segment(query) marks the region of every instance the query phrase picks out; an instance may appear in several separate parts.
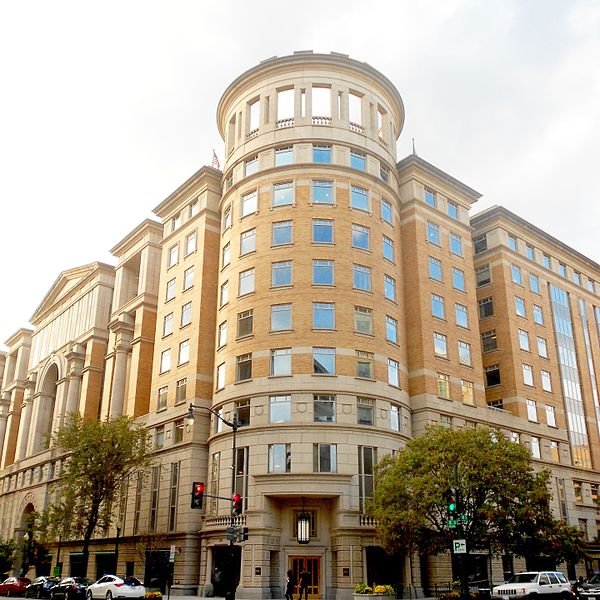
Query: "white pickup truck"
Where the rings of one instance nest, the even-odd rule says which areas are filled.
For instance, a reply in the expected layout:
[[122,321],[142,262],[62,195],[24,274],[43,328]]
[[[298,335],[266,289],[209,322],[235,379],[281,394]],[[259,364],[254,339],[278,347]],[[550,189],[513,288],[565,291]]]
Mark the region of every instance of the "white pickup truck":
[[494,587],[491,594],[492,600],[521,600],[526,598],[528,600],[547,600],[553,599],[570,600],[574,598],[569,581],[563,573],[555,571],[541,571],[537,572],[529,572],[517,573],[507,582],[501,585]]

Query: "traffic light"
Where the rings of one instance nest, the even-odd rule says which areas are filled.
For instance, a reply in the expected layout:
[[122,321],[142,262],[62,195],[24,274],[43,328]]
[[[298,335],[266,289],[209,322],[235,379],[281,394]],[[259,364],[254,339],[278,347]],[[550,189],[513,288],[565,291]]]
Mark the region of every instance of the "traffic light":
[[451,517],[455,516],[457,512],[457,505],[458,501],[457,498],[457,490],[451,487],[447,494],[447,504],[448,512]]
[[234,516],[240,515],[242,512],[242,498],[240,494],[237,493],[232,496],[232,512]]
[[239,536],[239,540],[240,542],[249,540],[248,539],[248,534],[249,532],[248,527],[243,527],[240,531]]
[[192,486],[191,503],[191,509],[202,509],[204,490],[204,482],[193,482]]

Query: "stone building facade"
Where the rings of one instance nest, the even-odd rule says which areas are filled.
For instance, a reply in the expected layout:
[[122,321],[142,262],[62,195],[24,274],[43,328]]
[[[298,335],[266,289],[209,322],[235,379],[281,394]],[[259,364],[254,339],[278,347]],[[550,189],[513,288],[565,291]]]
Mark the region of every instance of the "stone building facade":
[[[398,162],[395,145],[404,124],[404,104],[394,85],[378,71],[345,55],[298,52],[288,57],[268,59],[235,79],[225,91],[217,109],[217,124],[225,143],[223,171],[204,166],[153,210],[158,220],[144,221],[113,248],[116,267],[95,263],[63,272],[32,318],[33,330],[20,329],[7,341],[8,351],[0,359],[1,386],[0,405],[0,536],[21,541],[29,513],[45,508],[48,486],[60,473],[61,457],[45,441],[71,411],[102,419],[126,414],[141,419],[151,431],[157,462],[147,480],[133,481],[110,529],[95,539],[87,575],[92,578],[110,570],[144,577],[147,583],[164,588],[171,547],[176,548],[172,594],[209,593],[217,567],[239,583],[240,598],[281,597],[285,571],[310,570],[312,598],[349,598],[358,581],[388,582],[419,590],[451,580],[449,560],[419,561],[408,555],[387,557],[378,546],[375,525],[363,509],[373,487],[373,466],[384,456],[398,451],[432,424],[459,427],[495,426],[530,447],[535,465],[552,469],[555,513],[583,529],[589,541],[598,540],[600,313],[600,266],[503,208],[492,208],[470,219],[469,212],[481,194],[413,153]],[[51,560],[63,563],[63,573],[78,572],[78,541],[62,539]],[[233,523],[248,530],[248,540],[230,546],[227,536],[234,492],[242,496],[242,512]],[[190,508],[192,482],[205,483],[204,509]],[[498,581],[505,566],[482,556],[485,571]],[[299,543],[298,517],[307,518],[309,543]],[[185,419],[192,403],[194,420]]]

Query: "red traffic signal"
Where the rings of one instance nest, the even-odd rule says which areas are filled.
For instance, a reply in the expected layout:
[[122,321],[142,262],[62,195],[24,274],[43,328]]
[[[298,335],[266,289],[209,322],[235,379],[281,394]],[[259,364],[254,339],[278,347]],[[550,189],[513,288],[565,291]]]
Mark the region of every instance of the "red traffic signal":
[[237,493],[232,496],[232,513],[235,517],[236,516],[242,513],[242,506],[243,500],[240,494]]
[[203,482],[193,482],[192,486],[191,503],[191,509],[201,509],[203,504],[204,484]]

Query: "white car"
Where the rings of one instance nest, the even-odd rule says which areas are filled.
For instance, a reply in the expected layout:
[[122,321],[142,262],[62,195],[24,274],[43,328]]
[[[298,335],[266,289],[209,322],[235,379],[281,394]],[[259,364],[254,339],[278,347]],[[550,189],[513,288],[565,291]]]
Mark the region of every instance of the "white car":
[[121,578],[114,575],[105,575],[96,582],[88,586],[86,594],[87,600],[111,600],[120,598],[129,599],[144,599],[146,591],[142,583],[136,577],[129,577]]
[[497,600],[514,600],[527,598],[529,600],[543,600],[552,598],[554,599],[571,600],[573,596],[570,583],[563,573],[555,571],[543,571],[539,572],[525,572],[515,574],[509,581],[504,584],[494,587],[492,591],[492,599]]

